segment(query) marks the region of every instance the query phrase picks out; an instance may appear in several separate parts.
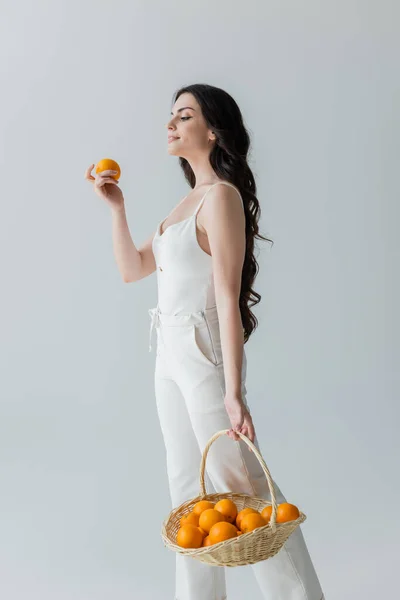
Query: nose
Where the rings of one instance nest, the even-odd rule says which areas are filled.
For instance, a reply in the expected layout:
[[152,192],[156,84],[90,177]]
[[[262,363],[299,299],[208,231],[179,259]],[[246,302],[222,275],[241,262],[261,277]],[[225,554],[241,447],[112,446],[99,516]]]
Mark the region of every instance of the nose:
[[174,125],[173,124],[173,118],[175,117],[171,117],[171,118],[167,123],[166,125],[167,129],[175,129]]

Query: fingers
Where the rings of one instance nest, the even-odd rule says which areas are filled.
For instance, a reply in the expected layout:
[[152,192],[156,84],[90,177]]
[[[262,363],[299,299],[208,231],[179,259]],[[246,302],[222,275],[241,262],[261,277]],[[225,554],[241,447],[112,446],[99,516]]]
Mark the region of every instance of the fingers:
[[255,430],[253,425],[252,420],[250,420],[248,426],[248,436],[251,442],[254,444],[255,436]]
[[95,179],[91,174],[91,172],[94,166],[95,166],[93,163],[85,172],[85,179],[86,179],[93,182]]
[[99,177],[97,181],[97,186],[100,187],[107,183],[118,185],[119,182],[114,179],[115,178],[109,177],[110,178]]
[[[248,430],[246,424],[244,424],[240,431],[242,435],[246,436],[244,437],[249,437],[248,432]],[[251,450],[251,449],[248,445],[247,447],[250,452]]]
[[[227,433],[228,437],[230,437],[233,441],[237,441],[241,439],[237,432],[238,432],[247,437],[254,445],[255,435],[255,431],[250,414],[245,417],[244,423],[241,428],[237,426],[230,429]],[[248,451],[253,452],[251,447],[247,445]]]
[[115,170],[104,170],[100,172],[99,171],[98,175],[105,176],[109,176],[117,174],[117,171]]
[[[85,179],[86,179],[92,182],[97,181],[95,180],[100,181],[104,178],[107,178],[107,181],[104,181],[104,183],[115,183],[116,181],[117,180],[110,176],[118,174],[116,170],[104,170],[99,173],[96,174],[96,177],[93,177],[91,173],[95,165],[96,164],[92,164],[85,172]],[[111,182],[109,179],[110,177],[112,180]]]
[[[233,441],[237,441],[241,440],[240,436],[237,435],[234,430],[231,429],[227,434]],[[244,435],[249,438],[246,428],[242,428],[242,430],[239,430],[242,435]],[[247,445],[247,449],[251,452],[253,452],[252,448],[249,448],[251,447]]]
[[[246,405],[241,416],[241,424],[232,425],[236,419],[232,417],[235,420],[231,421],[232,426],[227,433],[228,437],[234,441],[237,441],[241,439],[239,432],[242,436],[246,436],[254,445],[255,436],[255,432],[253,423],[251,415],[249,410]],[[253,452],[252,448],[247,444],[248,451]]]
[[[250,412],[247,409],[247,413],[245,419],[245,426],[246,432],[245,434],[254,445],[255,435],[255,430]],[[249,450],[251,450],[252,452],[252,450],[249,446]]]
[[237,432],[241,433],[242,435],[246,435],[246,433],[244,429],[242,428],[234,428],[236,429],[231,429],[229,430],[228,435],[231,439],[235,441],[239,441],[241,438],[238,434]]

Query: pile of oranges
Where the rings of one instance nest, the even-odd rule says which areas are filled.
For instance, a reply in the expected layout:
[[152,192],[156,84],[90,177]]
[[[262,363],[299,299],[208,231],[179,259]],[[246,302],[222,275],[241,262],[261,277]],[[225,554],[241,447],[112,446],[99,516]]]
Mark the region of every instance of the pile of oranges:
[[[197,548],[209,546],[241,535],[268,524],[272,513],[272,506],[268,505],[260,512],[252,508],[245,508],[239,511],[235,503],[229,499],[223,499],[215,503],[206,500],[198,501],[191,511],[180,518],[180,527],[177,533],[176,540],[177,545],[184,548]],[[286,502],[277,505],[276,522],[281,523],[297,519],[300,515],[299,509],[294,505]]]

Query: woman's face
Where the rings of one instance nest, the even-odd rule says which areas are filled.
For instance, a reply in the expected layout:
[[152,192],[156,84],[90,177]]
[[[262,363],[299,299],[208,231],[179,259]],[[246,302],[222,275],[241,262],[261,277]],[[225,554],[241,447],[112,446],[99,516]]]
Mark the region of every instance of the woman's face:
[[171,117],[166,126],[168,131],[168,138],[172,137],[175,139],[168,139],[168,154],[178,156],[188,159],[193,158],[203,153],[209,153],[215,140],[215,136],[207,126],[199,105],[193,95],[188,93],[183,93],[176,101],[172,109]]

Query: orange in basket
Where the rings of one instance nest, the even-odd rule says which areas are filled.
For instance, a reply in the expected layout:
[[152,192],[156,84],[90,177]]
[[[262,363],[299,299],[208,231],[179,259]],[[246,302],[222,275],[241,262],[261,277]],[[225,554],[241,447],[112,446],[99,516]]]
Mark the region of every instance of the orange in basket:
[[209,533],[213,525],[219,522],[224,521],[225,523],[225,517],[218,511],[214,509],[207,509],[201,513],[199,520],[199,525],[205,532]]
[[196,503],[193,508],[193,512],[198,515],[200,516],[200,515],[204,510],[213,508],[215,507],[215,503],[208,501],[204,500]]
[[261,515],[266,522],[267,523],[269,522],[271,517],[272,511],[272,506],[270,505],[268,506],[267,506],[261,511]]
[[199,515],[196,514],[192,512],[189,513],[184,515],[183,515],[180,521],[180,525],[182,526],[185,524],[192,524],[196,526],[197,528],[199,525]]
[[244,516],[241,523],[241,530],[243,533],[247,533],[259,527],[262,527],[266,525],[266,522],[261,515],[257,512],[253,513],[250,513]]
[[218,543],[229,539],[237,537],[237,528],[232,524],[228,522],[219,522],[212,526],[209,535],[211,545],[212,544]]
[[177,544],[184,548],[198,548],[202,545],[203,537],[199,529],[193,525],[187,524],[180,528],[177,534]]
[[229,523],[234,523],[238,513],[237,508],[235,504],[232,500],[226,498],[221,500],[217,502],[215,506],[215,510],[221,512]]
[[256,510],[250,507],[246,507],[248,508],[245,508],[240,511],[239,512],[236,519],[236,524],[239,530],[240,528],[241,530],[241,524],[243,517],[249,513],[253,513],[257,512]]
[[280,504],[277,509],[277,513],[276,518],[277,523],[282,523],[290,521],[297,519],[300,515],[299,509],[294,505],[286,502]]

